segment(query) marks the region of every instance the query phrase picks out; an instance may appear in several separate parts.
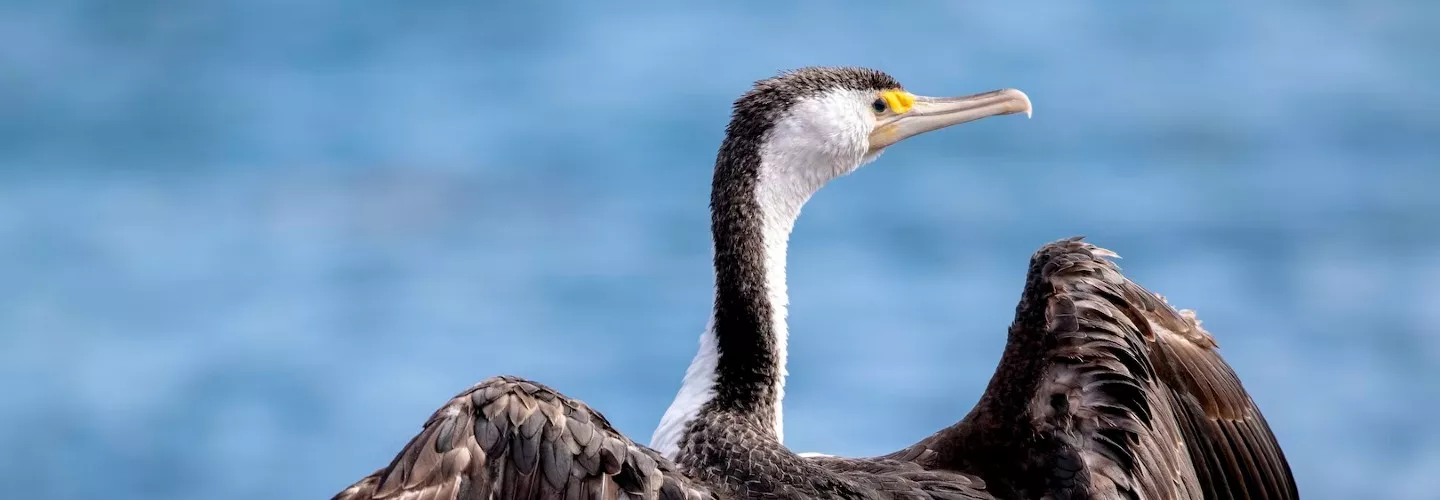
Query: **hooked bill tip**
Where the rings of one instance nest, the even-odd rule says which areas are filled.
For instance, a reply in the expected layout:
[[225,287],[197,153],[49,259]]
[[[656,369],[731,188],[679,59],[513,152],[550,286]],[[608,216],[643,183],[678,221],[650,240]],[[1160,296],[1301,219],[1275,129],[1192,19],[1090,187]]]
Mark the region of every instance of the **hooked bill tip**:
[[1011,88],[1003,91],[1015,100],[1028,119],[1033,117],[1033,108],[1030,100],[1027,94],[1020,90]]

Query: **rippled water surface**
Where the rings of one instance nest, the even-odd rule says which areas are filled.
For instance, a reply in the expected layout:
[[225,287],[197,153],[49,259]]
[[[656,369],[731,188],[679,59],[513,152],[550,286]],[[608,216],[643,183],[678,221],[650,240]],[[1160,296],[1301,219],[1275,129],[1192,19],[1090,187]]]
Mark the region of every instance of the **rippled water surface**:
[[1200,314],[1276,429],[1307,499],[1430,498],[1440,485],[1440,435],[1431,421],[1440,399],[1440,195],[1440,7],[1430,1],[1244,2],[924,2],[913,5],[747,2],[701,7],[568,1],[541,7],[462,2],[92,1],[0,3],[0,394],[0,480],[12,498],[208,499],[323,498],[386,462],[444,399],[490,374],[511,373],[538,379],[601,409],[627,434],[647,441],[694,351],[710,302],[707,184],[730,102],[754,80],[802,64],[856,64],[884,68],[918,93],[951,94],[1017,86],[1034,98],[1035,117],[988,120],[906,142],[856,174],[834,183],[806,207],[790,251],[791,350],[786,443],[798,449],[857,455],[890,452],[965,414],[996,364],[1030,252],[1047,241],[1078,234],[1121,254],[1127,275]]

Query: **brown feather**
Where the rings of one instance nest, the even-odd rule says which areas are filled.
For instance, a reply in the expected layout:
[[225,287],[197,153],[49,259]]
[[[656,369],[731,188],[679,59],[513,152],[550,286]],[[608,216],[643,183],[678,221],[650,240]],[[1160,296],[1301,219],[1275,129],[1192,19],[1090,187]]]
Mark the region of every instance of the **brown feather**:
[[[1048,244],[1035,253],[1001,364],[977,407],[962,421],[891,457],[913,456],[915,447],[935,452],[920,462],[928,466],[966,471],[984,476],[998,495],[1061,498],[1068,494],[1158,499],[1245,498],[1288,500],[1299,498],[1292,475],[1277,441],[1234,372],[1215,351],[1217,344],[1190,311],[1176,312],[1163,298],[1126,279],[1106,257],[1114,254],[1074,238]],[[1074,476],[1078,491],[1059,486],[1055,477],[1068,477],[1073,452],[1084,458]]]
[[377,471],[337,494],[334,500],[472,500],[496,498],[510,500],[591,500],[616,499],[621,493],[610,476],[620,471],[622,458],[639,498],[658,498],[662,486],[676,489],[669,494],[698,499],[714,499],[708,487],[679,473],[672,464],[620,434],[602,416],[580,402],[568,398],[540,384],[512,377],[495,377],[469,388],[435,412],[418,434],[398,454],[389,466]]

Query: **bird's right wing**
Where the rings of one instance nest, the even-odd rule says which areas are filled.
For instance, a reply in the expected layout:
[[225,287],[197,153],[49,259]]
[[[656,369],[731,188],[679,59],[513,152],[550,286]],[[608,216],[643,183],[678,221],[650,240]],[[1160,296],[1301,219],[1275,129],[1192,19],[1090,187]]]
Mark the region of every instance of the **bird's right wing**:
[[495,377],[480,383],[459,394],[431,416],[423,428],[388,465],[335,495],[332,500],[483,500],[493,498],[509,500],[613,500],[620,497],[667,500],[701,500],[713,498],[707,489],[677,472],[673,464],[654,451],[633,442],[614,429],[598,412],[541,384],[514,377]]

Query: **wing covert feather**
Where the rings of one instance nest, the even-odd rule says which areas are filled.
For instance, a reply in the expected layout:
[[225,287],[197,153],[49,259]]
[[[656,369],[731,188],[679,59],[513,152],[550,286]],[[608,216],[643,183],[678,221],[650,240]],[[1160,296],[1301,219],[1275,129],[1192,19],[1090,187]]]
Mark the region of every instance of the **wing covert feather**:
[[499,498],[510,500],[611,500],[621,497],[663,500],[700,500],[714,498],[706,488],[680,474],[671,462],[620,434],[596,411],[543,385],[520,378],[504,376],[488,379],[457,395],[430,417],[420,432],[398,453],[391,463],[335,495],[332,500],[461,500]]
[[1284,500],[1299,498],[1288,463],[1266,421],[1236,375],[1216,351],[1217,344],[1190,311],[1176,311],[1161,297],[1126,279],[1108,258],[1117,255],[1073,237],[1045,245],[1034,254],[1003,358],[979,403],[964,420],[890,456],[917,456],[920,449],[931,454],[917,459],[926,465],[977,473],[999,494],[1059,498],[1210,499],[1238,498]]
[[1073,396],[1064,411],[1031,410],[1042,421],[1082,438],[1071,442],[1091,470],[1090,487],[1098,491],[1113,489],[1119,494],[1141,498],[1240,498],[1285,500],[1299,498],[1287,461],[1266,421],[1237,376],[1216,350],[1217,344],[1191,311],[1176,311],[1162,297],[1125,278],[1110,260],[1115,254],[1074,238],[1053,243],[1037,252],[1042,281],[1050,294],[1047,317],[1066,308],[1056,304],[1073,303],[1079,320],[1075,327],[1050,320],[1046,333],[1060,340],[1041,390]]

